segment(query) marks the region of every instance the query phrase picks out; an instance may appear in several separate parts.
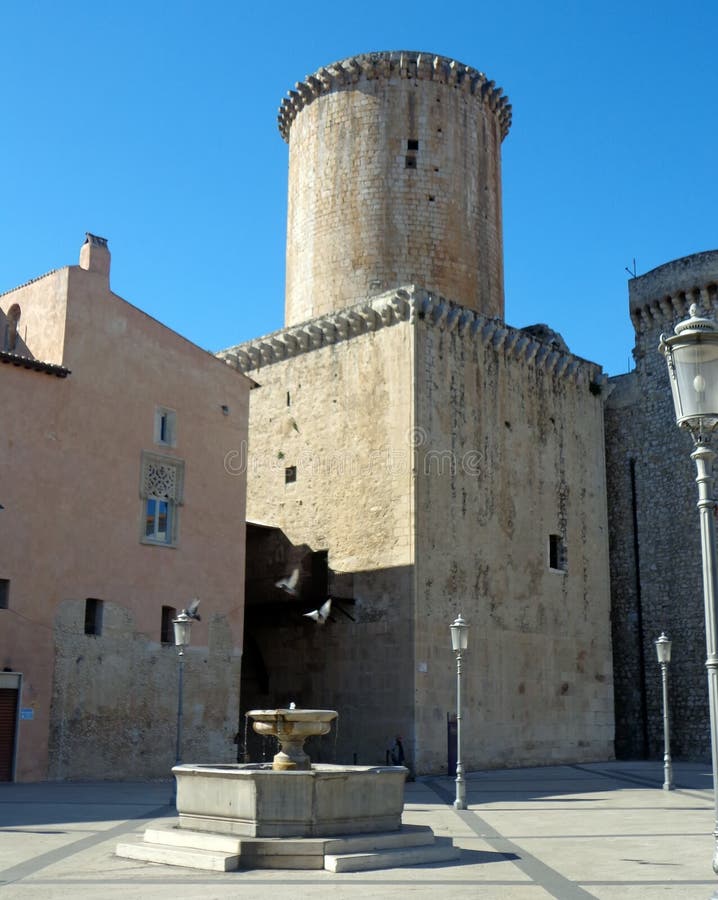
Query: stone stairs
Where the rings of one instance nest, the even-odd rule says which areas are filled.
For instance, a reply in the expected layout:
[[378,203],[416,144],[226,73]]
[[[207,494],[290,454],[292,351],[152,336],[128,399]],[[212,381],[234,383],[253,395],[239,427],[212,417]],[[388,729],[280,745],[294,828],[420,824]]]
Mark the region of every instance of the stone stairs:
[[323,869],[337,873],[392,868],[458,860],[460,852],[449,838],[437,838],[430,827],[405,825],[396,831],[390,832],[307,838],[253,838],[194,831],[175,827],[146,829],[142,843],[119,843],[115,853],[121,857],[156,863],[223,872],[241,869],[267,868],[278,869]]

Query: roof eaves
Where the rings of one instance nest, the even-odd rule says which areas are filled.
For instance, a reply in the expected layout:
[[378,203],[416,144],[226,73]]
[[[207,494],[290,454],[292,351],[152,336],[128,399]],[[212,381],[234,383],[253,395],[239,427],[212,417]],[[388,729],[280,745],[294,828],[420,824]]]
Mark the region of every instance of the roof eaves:
[[7,351],[0,351],[0,362],[36,371],[54,375],[60,378],[64,378],[71,373],[71,370],[63,366],[35,359]]

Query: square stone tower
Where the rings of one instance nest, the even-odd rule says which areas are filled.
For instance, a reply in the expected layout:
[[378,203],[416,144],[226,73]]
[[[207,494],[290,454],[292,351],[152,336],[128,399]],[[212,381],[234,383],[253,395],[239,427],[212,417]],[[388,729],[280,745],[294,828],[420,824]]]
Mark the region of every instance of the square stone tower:
[[412,52],[366,54],[322,69],[295,87],[280,109],[280,130],[290,143],[286,328],[220,354],[260,384],[251,396],[247,518],[282,529],[290,544],[326,552],[333,614],[323,627],[303,615],[313,607],[299,590],[279,599],[271,579],[246,624],[242,709],[290,702],[339,710],[337,760],[382,763],[396,735],[402,735],[409,762],[418,773],[445,772],[451,747],[450,721],[455,709],[455,666],[448,626],[460,611],[471,625],[464,669],[463,759],[467,768],[609,758],[613,750],[613,707],[603,429],[603,377],[598,366],[571,355],[560,337],[545,326],[517,330],[503,323],[500,144],[511,122],[508,101],[483,74],[450,59]]

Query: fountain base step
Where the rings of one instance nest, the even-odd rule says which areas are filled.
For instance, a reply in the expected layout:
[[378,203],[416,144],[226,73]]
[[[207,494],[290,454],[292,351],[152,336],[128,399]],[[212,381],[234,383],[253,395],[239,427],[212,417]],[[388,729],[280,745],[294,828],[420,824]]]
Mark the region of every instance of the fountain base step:
[[325,869],[334,873],[390,868],[458,859],[460,852],[448,838],[437,838],[428,826],[407,826],[391,832],[302,838],[249,838],[195,831],[176,827],[145,830],[143,843],[118,845],[116,852],[118,856],[149,862],[218,871],[242,869]]
[[451,838],[436,838],[434,843],[390,849],[377,849],[372,852],[325,855],[324,868],[332,872],[341,873],[392,868],[456,860],[460,855],[460,850],[454,846]]
[[180,847],[170,844],[154,843],[146,841],[140,844],[119,844],[116,849],[116,855],[125,858],[161,864],[180,866],[208,871],[217,871],[224,872],[237,870],[239,862],[239,856],[237,852],[229,853],[193,847]]

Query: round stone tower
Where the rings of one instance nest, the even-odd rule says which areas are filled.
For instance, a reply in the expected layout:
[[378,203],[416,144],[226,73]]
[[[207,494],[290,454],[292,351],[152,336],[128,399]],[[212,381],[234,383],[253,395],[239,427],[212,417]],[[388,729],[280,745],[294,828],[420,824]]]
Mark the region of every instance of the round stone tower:
[[326,66],[296,85],[279,107],[279,130],[289,145],[289,169],[285,319],[287,327],[337,310],[400,285],[415,284],[482,313],[504,318],[500,143],[510,127],[511,108],[506,97],[484,74],[448,58],[418,52],[392,51],[360,55]]

